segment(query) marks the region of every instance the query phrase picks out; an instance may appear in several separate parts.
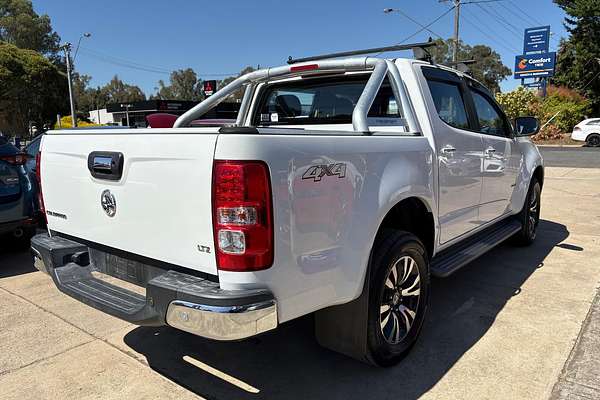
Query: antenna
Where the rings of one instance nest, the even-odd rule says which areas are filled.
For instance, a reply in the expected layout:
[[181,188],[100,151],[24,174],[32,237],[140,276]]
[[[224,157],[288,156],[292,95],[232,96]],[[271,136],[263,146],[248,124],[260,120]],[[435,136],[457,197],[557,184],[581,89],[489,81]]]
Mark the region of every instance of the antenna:
[[430,60],[432,58],[426,50],[427,48],[438,45],[430,38],[428,42],[414,43],[413,44],[397,45],[383,47],[332,53],[295,59],[290,56],[287,61],[288,64],[292,64],[325,59],[335,58],[376,53],[380,54],[386,52],[409,50],[413,50],[416,59],[422,59],[418,56],[426,56],[426,59]]

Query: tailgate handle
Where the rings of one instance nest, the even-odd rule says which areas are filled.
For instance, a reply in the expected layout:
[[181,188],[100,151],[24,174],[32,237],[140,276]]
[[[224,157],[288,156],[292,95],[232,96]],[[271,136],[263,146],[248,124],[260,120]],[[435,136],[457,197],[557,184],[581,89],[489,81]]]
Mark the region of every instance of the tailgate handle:
[[94,178],[108,180],[120,180],[122,176],[124,159],[123,154],[115,152],[91,152],[88,157],[88,168],[91,174]]

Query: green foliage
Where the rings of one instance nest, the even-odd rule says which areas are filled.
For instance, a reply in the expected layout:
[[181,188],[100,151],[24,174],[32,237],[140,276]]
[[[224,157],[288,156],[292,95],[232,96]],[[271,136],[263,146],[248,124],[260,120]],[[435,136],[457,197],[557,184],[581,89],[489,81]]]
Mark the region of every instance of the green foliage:
[[544,122],[548,120],[558,113],[551,123],[563,132],[571,132],[574,126],[585,118],[591,111],[591,102],[574,91],[563,87],[562,88],[549,86],[548,91],[548,95],[541,104],[538,114]]
[[510,92],[504,93],[496,93],[496,99],[502,107],[510,120],[520,116],[528,116],[535,115],[539,107],[540,100],[533,91],[524,89],[523,87],[519,86],[518,88]]
[[[57,121],[54,125],[54,129],[67,129],[72,127],[72,119],[70,115],[69,116],[65,116],[60,118],[60,125]],[[78,127],[87,127],[104,126],[101,124],[96,124],[80,118],[77,118],[77,123]]]
[[74,73],[73,78],[73,89],[75,97],[77,111],[79,115],[86,115],[91,110],[99,108],[105,108],[107,104],[116,103],[126,103],[147,100],[144,92],[137,86],[124,83],[116,74],[110,82],[103,86],[95,88],[89,87],[91,76]]
[[553,127],[549,129],[550,134],[554,135],[556,130],[564,133],[570,132],[575,125],[585,118],[591,111],[591,102],[573,90],[563,87],[548,86],[547,97],[543,99],[537,96],[534,91],[529,90],[519,87],[511,92],[496,94],[496,99],[503,108],[509,118],[513,119],[519,116],[535,116],[544,124],[552,119],[551,124]]
[[65,78],[59,71],[57,67],[39,53],[32,50],[25,50],[4,42],[0,42],[0,128],[4,133],[21,136],[26,134],[30,121],[40,128],[54,119],[58,113],[66,111],[68,107],[67,83]]
[[34,12],[31,0],[0,0],[0,40],[14,45],[19,48],[35,50],[49,57],[54,60],[58,59],[58,55],[60,38],[57,33],[53,31],[50,19],[47,14],[40,16]]
[[125,84],[116,74],[109,83],[104,86],[99,88],[99,95],[101,99],[101,104],[104,105],[111,103],[123,103],[147,100],[144,93],[138,86]]
[[202,90],[202,80],[198,79],[197,74],[190,68],[173,71],[170,76],[170,84],[167,86],[163,80],[158,81],[159,88],[156,97],[160,99],[177,100],[184,100],[199,101],[203,99]]
[[[488,46],[484,45],[469,46],[460,40],[457,55],[458,61],[475,60],[477,63],[469,65],[470,72],[473,77],[484,85],[495,94],[500,91],[499,83],[507,77],[511,75],[512,71],[502,63],[500,55]],[[434,62],[438,64],[451,65],[452,61],[452,55],[453,43],[452,39],[445,40],[437,39],[437,46],[430,49]]]
[[[170,81],[168,85],[162,80],[158,81],[157,93],[151,96],[150,99],[185,100],[196,101],[200,101],[204,99],[203,86],[203,82],[191,68],[187,68],[171,72]],[[241,71],[237,76],[228,77],[222,80],[217,82],[217,88],[220,89],[229,84],[238,77],[254,71],[255,69],[248,66]],[[243,91],[241,90],[232,95],[227,101],[241,101]]]
[[574,89],[592,101],[592,106],[595,113],[600,113],[600,62],[596,59],[600,57],[600,0],[553,0],[566,12],[565,26],[570,35],[569,39],[561,41],[558,54],[556,75],[552,80],[554,84]]

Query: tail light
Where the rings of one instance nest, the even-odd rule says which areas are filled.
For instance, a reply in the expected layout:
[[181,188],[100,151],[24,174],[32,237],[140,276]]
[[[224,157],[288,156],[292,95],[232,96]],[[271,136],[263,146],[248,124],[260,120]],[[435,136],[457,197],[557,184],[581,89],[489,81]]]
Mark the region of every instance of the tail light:
[[573,130],[575,132],[583,130],[580,128],[581,127],[575,126]]
[[36,154],[36,167],[35,169],[38,186],[38,191],[37,193],[40,212],[42,214],[45,221],[47,224],[47,219],[43,197],[41,179],[41,155],[42,155],[41,151]]
[[23,165],[26,163],[27,159],[27,155],[25,154],[14,154],[16,155],[4,156],[0,156],[0,160],[7,162],[13,165]]
[[220,270],[231,271],[255,271],[269,268],[273,262],[273,231],[272,198],[270,180],[268,168],[264,162],[256,161],[224,161],[216,160],[213,167],[213,215],[214,237],[216,249],[217,265]]

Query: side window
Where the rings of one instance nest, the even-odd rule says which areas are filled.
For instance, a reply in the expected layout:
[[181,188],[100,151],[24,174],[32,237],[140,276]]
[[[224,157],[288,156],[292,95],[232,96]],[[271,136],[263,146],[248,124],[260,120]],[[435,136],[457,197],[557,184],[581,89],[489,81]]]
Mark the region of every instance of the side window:
[[383,118],[400,118],[401,116],[397,101],[388,79],[386,78],[379,90],[377,94],[370,110],[369,109],[368,117]]
[[469,129],[469,124],[466,109],[460,87],[458,83],[446,82],[428,79],[428,85],[437,111],[440,118],[449,125],[461,129]]
[[488,98],[477,91],[471,90],[475,109],[479,123],[479,132],[491,135],[504,137],[508,136],[508,131],[505,118],[503,116]]

